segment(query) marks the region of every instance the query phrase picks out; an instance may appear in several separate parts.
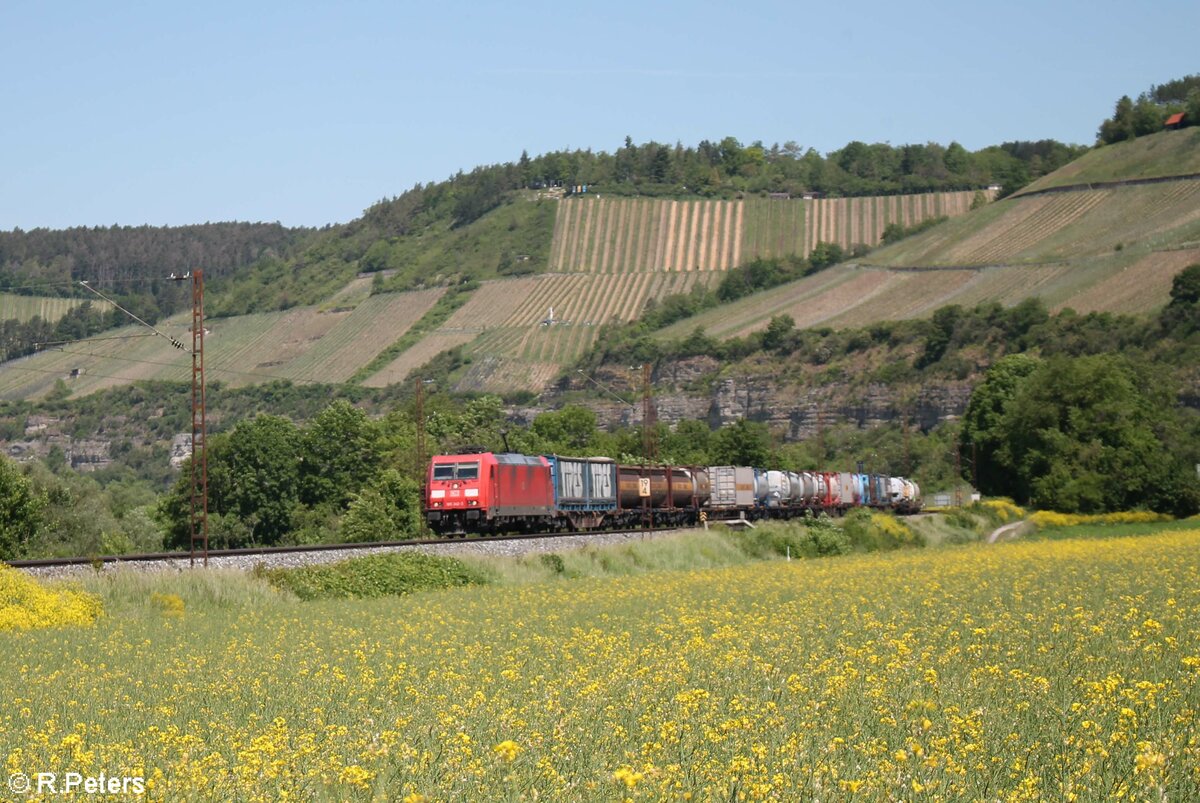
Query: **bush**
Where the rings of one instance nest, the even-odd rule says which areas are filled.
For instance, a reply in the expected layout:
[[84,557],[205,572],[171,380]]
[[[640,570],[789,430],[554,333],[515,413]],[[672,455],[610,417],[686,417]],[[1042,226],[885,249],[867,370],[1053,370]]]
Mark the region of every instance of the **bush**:
[[357,598],[407,594],[424,590],[479,584],[486,582],[484,576],[457,559],[429,556],[415,551],[365,556],[332,564],[291,569],[255,569],[276,588],[290,591],[303,600],[330,598]]
[[1068,527],[1089,524],[1106,525],[1148,523],[1170,521],[1172,516],[1148,511],[1129,511],[1090,515],[1060,513],[1052,511],[1039,511],[1030,516],[1030,521],[1040,529]]
[[729,532],[727,536],[743,553],[752,558],[765,558],[783,556],[803,558],[845,554],[851,551],[850,540],[843,531],[826,516],[808,518],[803,522],[768,522],[759,524],[755,530],[737,533]]
[[864,508],[859,508],[849,512],[843,520],[843,529],[853,549],[857,551],[872,551],[924,546],[924,539],[905,524],[889,514],[873,512]]
[[1015,504],[1012,500],[1005,498],[981,501],[971,506],[972,511],[983,513],[994,524],[1003,524],[1025,518],[1027,514],[1023,508]]

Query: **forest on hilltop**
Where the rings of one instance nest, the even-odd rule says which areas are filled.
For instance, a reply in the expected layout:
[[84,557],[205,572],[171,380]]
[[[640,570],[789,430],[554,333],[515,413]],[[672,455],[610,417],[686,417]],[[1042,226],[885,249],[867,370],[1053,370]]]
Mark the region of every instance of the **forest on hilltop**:
[[1183,113],[1182,126],[1200,126],[1200,73],[1173,80],[1161,85],[1152,85],[1149,90],[1140,93],[1135,101],[1125,94],[1116,102],[1113,116],[1103,121],[1097,135],[1097,144],[1111,144],[1153,134],[1163,130],[1167,119],[1178,113]]

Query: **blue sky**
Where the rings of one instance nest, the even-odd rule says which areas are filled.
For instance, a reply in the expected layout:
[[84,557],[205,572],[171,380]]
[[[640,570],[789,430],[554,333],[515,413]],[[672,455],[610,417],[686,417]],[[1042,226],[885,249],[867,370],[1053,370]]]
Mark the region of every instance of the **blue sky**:
[[1089,144],[1118,96],[1200,70],[1194,35],[1200,28],[1200,2],[1053,3],[565,2],[158,3],[4,0],[0,16],[0,229],[94,225],[180,224],[224,220],[279,221],[288,225],[318,225],[351,220],[375,200],[465,169],[566,147],[613,151],[625,138],[687,144],[733,135],[743,143],[795,141],[827,153],[853,139],[902,143],[957,140],[971,150],[1008,140],[1049,138]]

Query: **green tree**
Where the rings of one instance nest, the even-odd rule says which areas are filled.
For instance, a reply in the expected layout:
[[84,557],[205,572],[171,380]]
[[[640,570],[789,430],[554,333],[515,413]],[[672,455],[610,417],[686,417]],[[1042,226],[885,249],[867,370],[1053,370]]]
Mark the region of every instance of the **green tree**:
[[25,553],[26,545],[43,526],[44,499],[35,494],[31,485],[13,462],[6,457],[0,455],[0,560],[11,560],[19,558]]
[[[291,529],[293,512],[299,504],[301,433],[289,419],[270,415],[260,415],[253,419],[238,423],[231,432],[210,438],[207,456],[209,483],[209,511],[215,517],[210,523],[210,541],[214,546],[233,547],[277,544]],[[172,491],[160,501],[159,511],[167,531],[167,543],[176,547],[186,547],[190,539],[190,467],[185,465]]]
[[842,261],[844,257],[844,250],[838,243],[819,242],[810,254],[809,261],[814,271],[818,271]]
[[1185,113],[1185,124],[1191,126],[1200,125],[1200,85],[1190,89],[1187,95]]
[[731,425],[724,427],[713,436],[711,452],[714,463],[747,466],[764,466],[769,462],[770,456],[771,440],[769,430],[765,424],[749,421],[743,418]]
[[597,419],[595,413],[589,409],[576,405],[568,405],[561,410],[539,414],[532,423],[532,430],[545,442],[544,446],[547,450],[559,453],[578,455],[591,448],[597,431]]
[[1200,500],[1196,477],[1174,452],[1182,432],[1174,411],[1174,393],[1160,379],[1141,375],[1123,358],[1105,354],[1078,358],[1055,358],[1045,361],[1022,382],[1005,408],[998,434],[999,446],[992,453],[1001,477],[1006,471],[1010,480],[1005,487],[1018,502],[1069,512],[1100,512],[1144,507],[1175,514],[1194,512]]
[[1134,103],[1128,95],[1124,95],[1116,103],[1113,117],[1103,122],[1098,135],[1099,142],[1110,144],[1126,140],[1132,139],[1136,136],[1134,118]]
[[1174,277],[1168,305],[1161,311],[1160,320],[1164,329],[1180,337],[1185,337],[1193,332],[1200,331],[1200,262],[1189,266]]
[[1152,101],[1148,95],[1144,94],[1138,98],[1133,110],[1133,127],[1135,136],[1146,136],[1162,130],[1167,114],[1165,109]]
[[706,465],[711,462],[709,450],[713,434],[709,426],[704,420],[684,419],[679,421],[674,430],[666,433],[662,441],[662,453],[669,462],[684,465]]
[[[1000,456],[1004,443],[1003,427],[1008,407],[1024,380],[1037,369],[1040,360],[1025,354],[1013,354],[1000,359],[990,369],[983,380],[973,391],[964,414],[958,447],[961,454],[970,455],[974,446],[976,464],[975,469],[980,490],[992,495],[1013,496],[1018,492],[1015,478]],[[964,465],[964,479],[972,477],[970,465]]]
[[964,311],[959,305],[949,305],[939,308],[935,311],[929,323],[929,333],[926,340],[923,352],[918,358],[915,364],[916,368],[923,368],[938,362],[948,349],[960,320],[964,318]]
[[420,530],[420,496],[418,483],[394,470],[390,469],[383,472],[372,484],[353,496],[343,520],[340,533],[342,541],[349,543],[401,539],[415,535]]
[[1186,337],[1196,331],[1200,331],[1200,263],[1188,266],[1179,272],[1171,282],[1171,299],[1160,314],[1159,319],[1163,325],[1163,329],[1178,337]]
[[795,320],[789,315],[780,315],[772,317],[762,336],[762,345],[765,350],[779,350],[786,346],[795,331]]
[[361,489],[377,471],[381,461],[379,430],[363,411],[344,400],[338,400],[323,410],[311,423],[303,433],[300,473],[300,499],[305,505],[316,506],[326,504],[344,508],[354,493]]

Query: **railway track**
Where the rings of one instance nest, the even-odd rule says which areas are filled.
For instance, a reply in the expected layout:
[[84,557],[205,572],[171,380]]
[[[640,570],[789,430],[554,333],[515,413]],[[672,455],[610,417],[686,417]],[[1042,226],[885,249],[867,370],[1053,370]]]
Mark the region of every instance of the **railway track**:
[[[334,562],[358,555],[413,550],[445,555],[516,556],[532,552],[547,552],[650,538],[681,531],[679,527],[583,533],[515,534],[461,538],[432,538],[341,544],[324,544],[208,550],[208,568],[232,568],[249,570],[260,564],[273,568],[291,567]],[[86,557],[48,558],[7,561],[8,565],[38,576],[55,577],[120,567],[151,570],[177,570],[204,567],[203,555],[197,554],[194,564],[190,552],[179,551]]]

